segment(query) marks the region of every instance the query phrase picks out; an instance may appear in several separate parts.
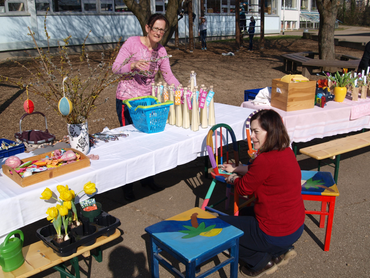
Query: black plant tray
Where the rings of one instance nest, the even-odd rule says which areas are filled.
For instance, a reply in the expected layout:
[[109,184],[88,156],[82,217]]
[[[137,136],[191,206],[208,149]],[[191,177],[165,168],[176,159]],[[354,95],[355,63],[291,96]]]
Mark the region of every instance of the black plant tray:
[[[110,215],[103,211],[99,216],[95,217],[94,222],[90,223],[88,218],[84,217],[80,214],[79,219],[83,224],[83,225],[73,229],[69,233],[70,241],[59,244],[54,241],[56,233],[54,226],[50,224],[44,227],[40,228],[36,231],[37,237],[43,241],[47,246],[53,249],[55,253],[62,257],[70,256],[72,254],[76,252],[78,247],[83,246],[88,246],[94,244],[97,238],[104,235],[107,236],[114,234],[116,228],[121,224],[119,219]],[[62,231],[64,234],[64,230],[62,227]]]

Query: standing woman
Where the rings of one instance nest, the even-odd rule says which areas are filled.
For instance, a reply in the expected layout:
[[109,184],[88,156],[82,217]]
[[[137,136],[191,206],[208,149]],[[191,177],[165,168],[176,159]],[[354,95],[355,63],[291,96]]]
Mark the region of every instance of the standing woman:
[[253,16],[250,17],[249,29],[248,27],[249,39],[249,46],[248,51],[252,51],[253,49],[253,39],[255,31],[255,20]]
[[256,277],[265,273],[270,274],[276,271],[278,265],[284,265],[297,254],[292,245],[301,237],[304,227],[305,211],[301,193],[301,171],[294,154],[289,146],[290,142],[288,134],[279,114],[272,110],[262,110],[251,117],[251,139],[257,152],[257,156],[249,166],[234,166],[226,163],[222,168],[227,171],[242,174],[242,177],[235,174],[229,176],[226,181],[234,186],[240,196],[255,194],[255,205],[241,210],[238,216],[218,216],[223,220],[235,226],[244,231],[244,235],[239,240],[239,262],[241,266],[240,272],[248,277]]
[[[116,93],[116,109],[119,121],[121,126],[132,124],[132,120],[127,107],[122,101],[131,98],[151,95],[152,88],[151,85],[155,80],[156,73],[160,70],[166,83],[178,86],[180,83],[173,75],[167,55],[166,49],[159,43],[169,26],[168,20],[161,14],[152,14],[145,27],[147,34],[146,36],[136,36],[128,38],[121,48],[113,65],[113,73],[120,74],[125,78],[119,82]],[[124,196],[126,200],[131,201],[135,199],[132,188],[132,184],[124,185]],[[157,191],[161,189],[154,182],[153,176],[142,180],[141,182],[143,186],[147,185]],[[138,73],[143,70],[147,71],[146,76]],[[122,65],[127,59],[129,59],[127,63]]]
[[200,17],[201,21],[201,23],[199,25],[199,32],[201,43],[201,50],[207,50],[206,40],[207,34],[207,21],[205,17]]

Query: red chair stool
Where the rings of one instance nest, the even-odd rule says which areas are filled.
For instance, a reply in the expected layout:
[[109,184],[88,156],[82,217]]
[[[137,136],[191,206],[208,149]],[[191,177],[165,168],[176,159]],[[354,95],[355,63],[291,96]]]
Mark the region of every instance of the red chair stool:
[[313,214],[320,215],[319,227],[324,229],[325,223],[325,216],[328,216],[326,228],[325,240],[324,245],[324,251],[329,251],[335,206],[336,197],[339,196],[339,192],[331,173],[329,172],[307,171],[302,171],[302,196],[303,200],[312,201],[321,201],[321,211],[315,211],[305,210],[305,214]]

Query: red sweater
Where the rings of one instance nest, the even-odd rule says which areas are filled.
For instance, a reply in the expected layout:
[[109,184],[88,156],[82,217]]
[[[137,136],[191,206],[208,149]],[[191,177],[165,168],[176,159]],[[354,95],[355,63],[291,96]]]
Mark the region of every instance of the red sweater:
[[248,173],[241,178],[237,178],[234,183],[239,194],[244,196],[254,193],[256,200],[254,210],[261,230],[268,235],[277,237],[289,235],[293,233],[304,223],[305,215],[305,211],[301,193],[301,171],[293,152],[289,147],[281,151],[272,151],[260,154],[249,167]]

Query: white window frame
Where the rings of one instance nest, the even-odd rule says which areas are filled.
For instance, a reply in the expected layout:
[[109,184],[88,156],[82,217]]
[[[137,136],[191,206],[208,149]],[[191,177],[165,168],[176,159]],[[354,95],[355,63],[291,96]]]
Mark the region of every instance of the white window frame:
[[[5,14],[11,15],[15,15],[20,14],[20,15],[28,13],[28,11],[27,0],[5,0],[4,3],[4,12],[2,13],[0,13],[0,15],[7,15]],[[9,11],[9,6],[7,5],[11,3],[23,3],[24,5],[24,11]]]

